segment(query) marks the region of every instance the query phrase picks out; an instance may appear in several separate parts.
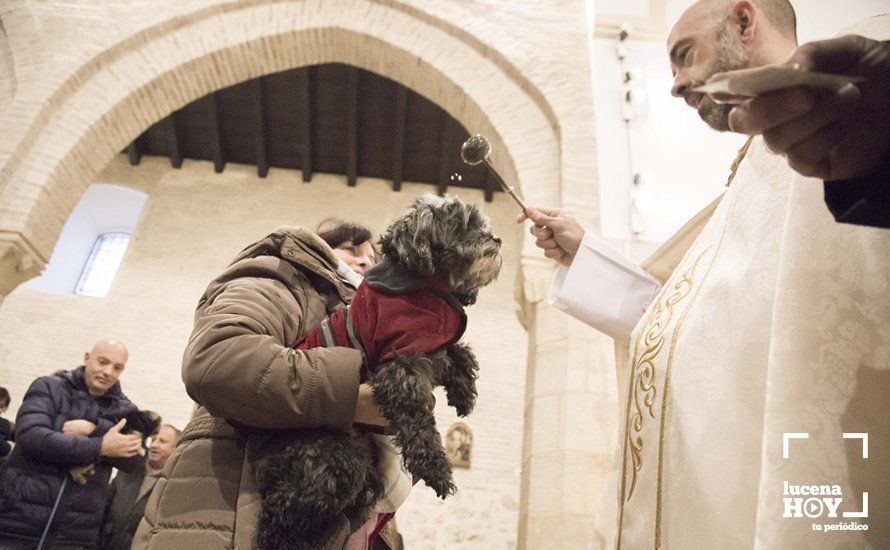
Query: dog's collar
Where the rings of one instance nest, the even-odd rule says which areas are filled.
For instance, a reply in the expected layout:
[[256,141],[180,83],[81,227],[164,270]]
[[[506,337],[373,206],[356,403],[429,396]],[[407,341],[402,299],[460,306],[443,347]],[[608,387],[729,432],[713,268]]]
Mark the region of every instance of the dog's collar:
[[384,261],[372,267],[364,273],[364,281],[370,286],[381,291],[393,294],[400,294],[420,289],[431,289],[445,295],[451,295],[453,292],[448,282],[432,277],[420,277],[385,259]]

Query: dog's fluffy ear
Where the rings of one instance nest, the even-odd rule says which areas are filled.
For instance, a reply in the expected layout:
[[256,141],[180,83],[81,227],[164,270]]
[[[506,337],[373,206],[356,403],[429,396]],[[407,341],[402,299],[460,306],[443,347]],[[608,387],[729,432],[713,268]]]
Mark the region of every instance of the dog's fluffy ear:
[[464,417],[471,413],[475,405],[477,395],[476,382],[478,375],[479,365],[469,345],[462,343],[457,343],[448,347],[446,351],[449,363],[442,376],[442,384],[445,388],[448,404],[456,409],[459,416]]
[[474,263],[479,257],[479,247],[474,243],[461,242],[458,237],[451,246],[442,247],[442,250],[437,259],[436,267],[439,272],[449,274],[449,282],[452,287],[456,287],[463,286],[467,283],[468,275]]
[[435,233],[437,229],[431,210],[418,198],[402,216],[390,225],[380,239],[380,246],[383,256],[405,267],[410,271],[421,276],[432,276],[436,270],[433,243],[437,243]]

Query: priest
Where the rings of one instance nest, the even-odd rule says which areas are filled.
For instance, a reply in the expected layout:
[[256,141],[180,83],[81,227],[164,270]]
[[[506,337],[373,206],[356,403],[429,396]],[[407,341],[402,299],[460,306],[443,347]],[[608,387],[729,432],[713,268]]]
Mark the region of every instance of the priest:
[[[890,415],[885,400],[890,391],[890,230],[837,223],[824,204],[822,182],[793,172],[783,156],[771,152],[760,136],[752,138],[735,159],[728,187],[711,216],[653,300],[628,336],[627,362],[618,373],[621,416],[614,475],[598,520],[594,547],[623,549],[658,548],[879,548],[890,539],[890,486],[885,473],[890,466]],[[692,90],[715,73],[785,62],[797,50],[795,12],[787,0],[701,0],[686,10],[669,35],[668,50],[675,79],[672,94],[685,100],[714,130],[730,130],[730,108]],[[594,260],[582,227],[556,210],[529,208],[518,220],[531,219],[538,246],[563,265],[559,281],[584,277]],[[841,501],[797,502],[788,487],[829,485]],[[887,40],[890,24],[886,17],[869,23],[871,39]],[[827,109],[843,109],[856,99],[850,90],[831,99]],[[585,296],[570,303],[597,302],[596,280],[591,276]],[[568,312],[585,321],[585,309],[580,307]]]

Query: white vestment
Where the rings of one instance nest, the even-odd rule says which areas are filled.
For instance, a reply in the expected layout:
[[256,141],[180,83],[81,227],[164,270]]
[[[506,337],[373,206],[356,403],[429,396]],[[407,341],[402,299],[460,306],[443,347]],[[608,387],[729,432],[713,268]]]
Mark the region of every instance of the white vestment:
[[[743,549],[890,548],[890,230],[835,223],[824,202],[822,182],[794,174],[783,158],[769,153],[757,137],[717,209],[631,334],[627,364],[618,373],[622,405],[615,472],[597,523],[595,547],[628,549]],[[809,502],[802,496],[800,517],[783,517],[796,512],[793,495],[785,495],[788,486],[826,486],[836,493],[815,498],[841,499],[832,518],[826,502]],[[846,516],[863,512],[867,501],[868,517]],[[570,270],[584,270],[583,262]]]

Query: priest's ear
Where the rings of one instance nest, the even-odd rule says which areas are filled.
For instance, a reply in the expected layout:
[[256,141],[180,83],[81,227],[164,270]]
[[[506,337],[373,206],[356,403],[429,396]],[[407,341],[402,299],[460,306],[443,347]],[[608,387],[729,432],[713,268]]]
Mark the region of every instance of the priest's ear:
[[[734,4],[729,15],[729,19],[727,23],[726,31],[732,32],[739,40],[744,45],[749,48],[753,46],[759,23],[760,13],[754,5],[748,0],[743,0]],[[723,31],[718,29],[718,33]]]

